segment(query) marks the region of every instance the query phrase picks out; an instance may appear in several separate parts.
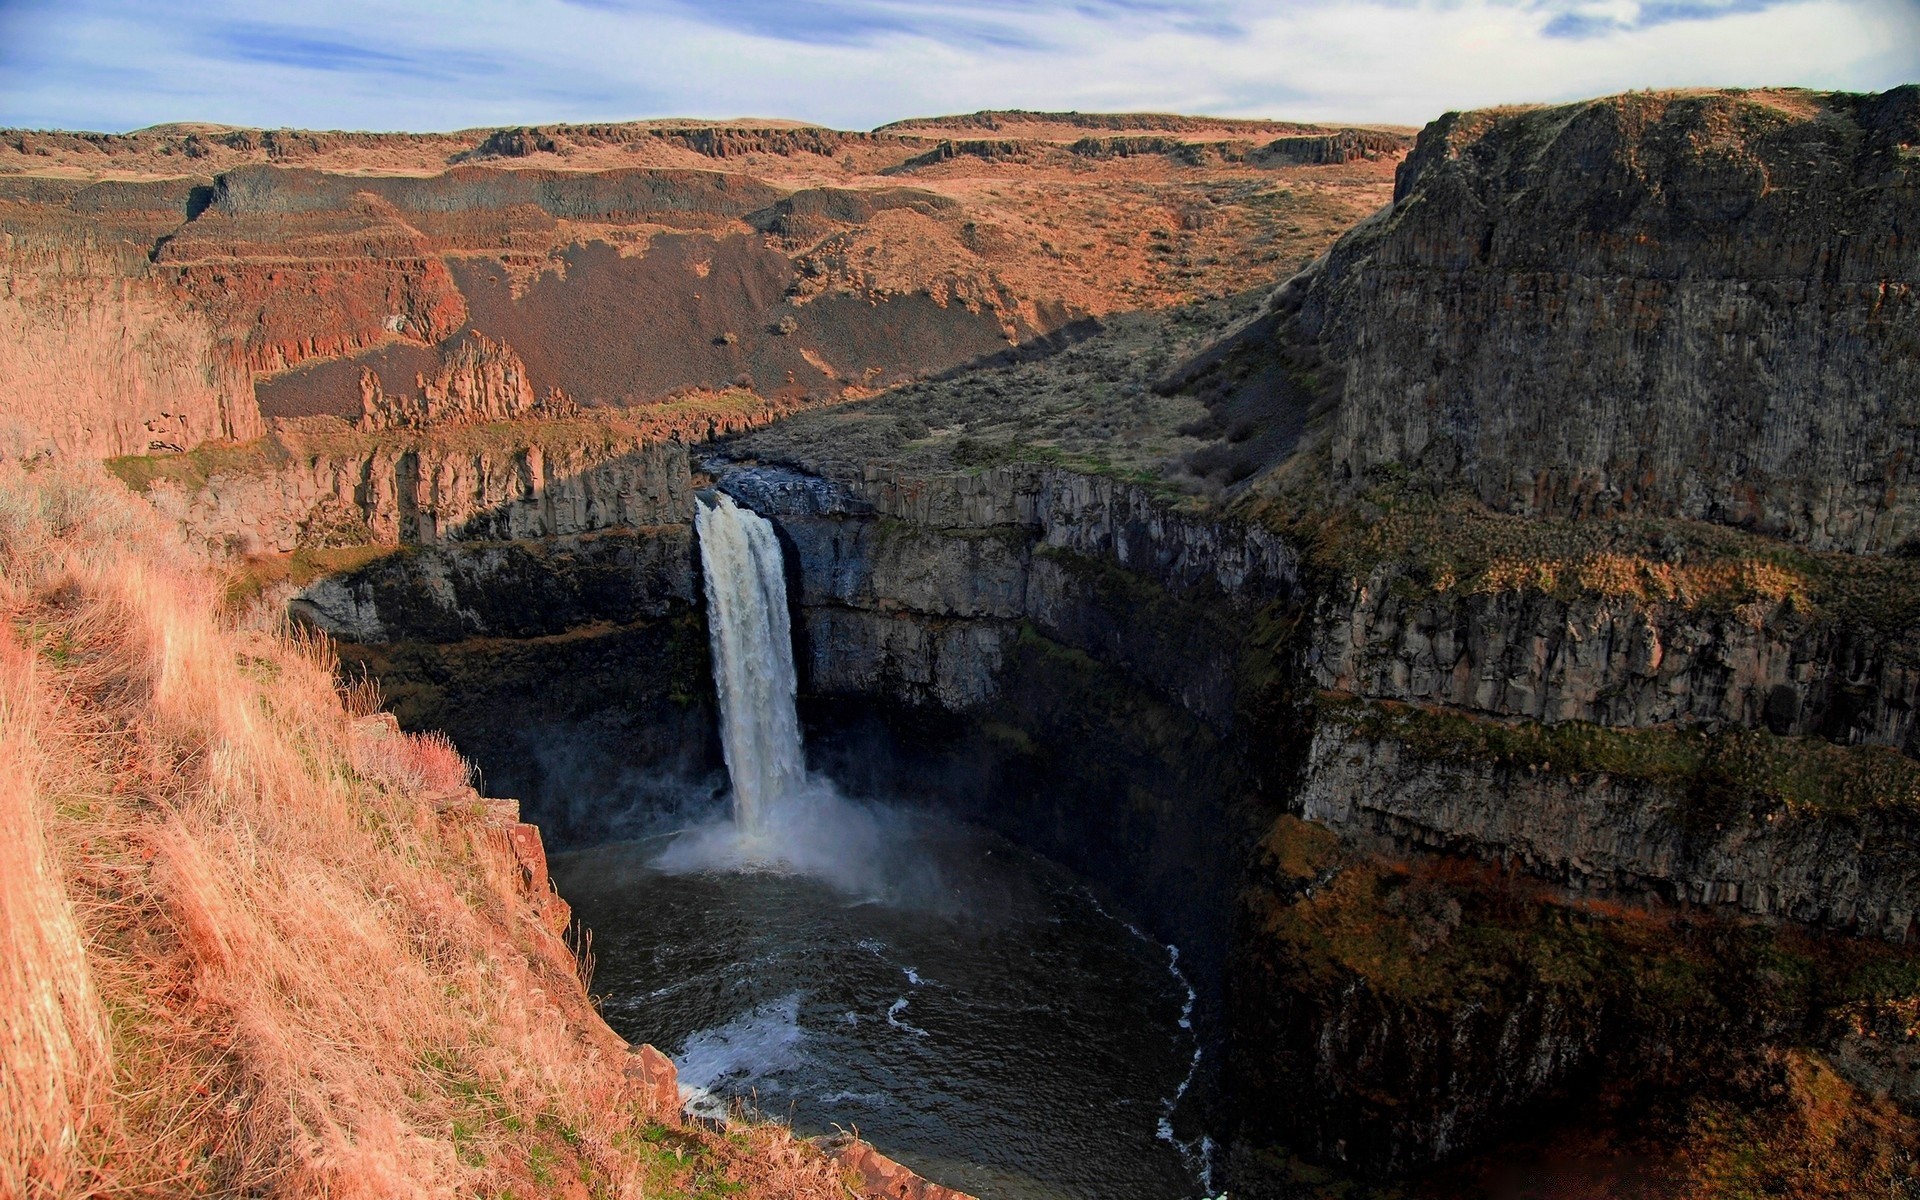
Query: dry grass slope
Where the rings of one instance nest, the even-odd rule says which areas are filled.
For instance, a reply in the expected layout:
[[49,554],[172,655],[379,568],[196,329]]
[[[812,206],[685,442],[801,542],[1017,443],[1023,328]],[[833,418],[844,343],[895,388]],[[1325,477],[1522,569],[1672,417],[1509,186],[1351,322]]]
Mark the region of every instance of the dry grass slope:
[[0,485],[0,939],[0,1196],[30,1198],[109,1195],[436,1196],[845,1196],[837,1170],[781,1128],[671,1129],[629,1072],[630,1051],[595,1015],[543,895],[531,895],[500,824],[467,785],[467,767],[445,743],[400,735],[370,713],[370,697],[338,694],[327,647],[278,632],[223,627],[216,581],[155,518],[96,472],[9,471]]

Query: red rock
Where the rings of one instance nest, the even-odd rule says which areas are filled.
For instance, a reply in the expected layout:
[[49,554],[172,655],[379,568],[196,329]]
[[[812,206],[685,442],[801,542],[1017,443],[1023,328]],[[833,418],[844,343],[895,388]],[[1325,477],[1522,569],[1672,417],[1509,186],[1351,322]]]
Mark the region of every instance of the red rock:
[[571,908],[555,891],[550,879],[539,827],[529,824],[517,823],[505,827],[501,832],[519,872],[518,881],[522,894],[531,902],[543,925],[557,933],[565,930],[571,918]]
[[631,1060],[626,1070],[627,1077],[640,1085],[651,1117],[664,1124],[676,1127],[682,1124],[682,1108],[676,1067],[669,1057],[650,1044],[644,1044],[631,1053]]
[[867,1200],[975,1200],[970,1195],[929,1181],[855,1137],[842,1136],[824,1141],[821,1148],[843,1167],[857,1174],[861,1180],[861,1196]]

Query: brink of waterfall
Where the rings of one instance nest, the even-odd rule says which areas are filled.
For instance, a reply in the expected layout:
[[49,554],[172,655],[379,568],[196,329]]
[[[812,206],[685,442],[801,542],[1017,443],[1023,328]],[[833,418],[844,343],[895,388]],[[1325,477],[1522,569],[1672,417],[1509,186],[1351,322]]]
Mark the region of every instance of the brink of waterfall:
[[804,753],[795,705],[796,681],[781,548],[769,521],[741,507],[722,492],[698,501],[695,522],[703,568],[714,676],[720,707],[720,726],[724,758],[731,779],[734,822],[743,837],[767,836],[774,807],[798,797],[806,783]]

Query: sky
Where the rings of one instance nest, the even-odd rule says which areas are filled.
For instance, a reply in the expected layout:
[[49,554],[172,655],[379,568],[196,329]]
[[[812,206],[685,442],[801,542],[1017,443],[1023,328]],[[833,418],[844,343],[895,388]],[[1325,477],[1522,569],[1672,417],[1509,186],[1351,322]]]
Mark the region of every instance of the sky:
[[1920,0],[465,0],[0,0],[0,126],[121,131],[174,120],[331,129],[427,130],[668,116],[793,118],[855,130],[906,117],[1000,108],[1173,111],[1222,115],[1420,124],[1452,108],[1571,99],[1644,87],[1791,85],[1869,91],[1920,80]]

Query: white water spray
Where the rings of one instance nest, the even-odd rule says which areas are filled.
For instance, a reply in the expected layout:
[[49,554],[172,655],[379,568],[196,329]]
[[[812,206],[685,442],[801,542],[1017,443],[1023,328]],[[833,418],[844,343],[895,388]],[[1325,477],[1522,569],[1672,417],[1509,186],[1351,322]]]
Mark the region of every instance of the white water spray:
[[735,824],[743,838],[764,838],[772,832],[774,806],[800,795],[806,779],[803,748],[795,706],[796,683],[781,550],[770,523],[753,511],[741,509],[726,494],[716,494],[712,501],[699,500],[695,520],[703,567],[715,680],[721,708],[720,726],[725,761],[731,778]]

